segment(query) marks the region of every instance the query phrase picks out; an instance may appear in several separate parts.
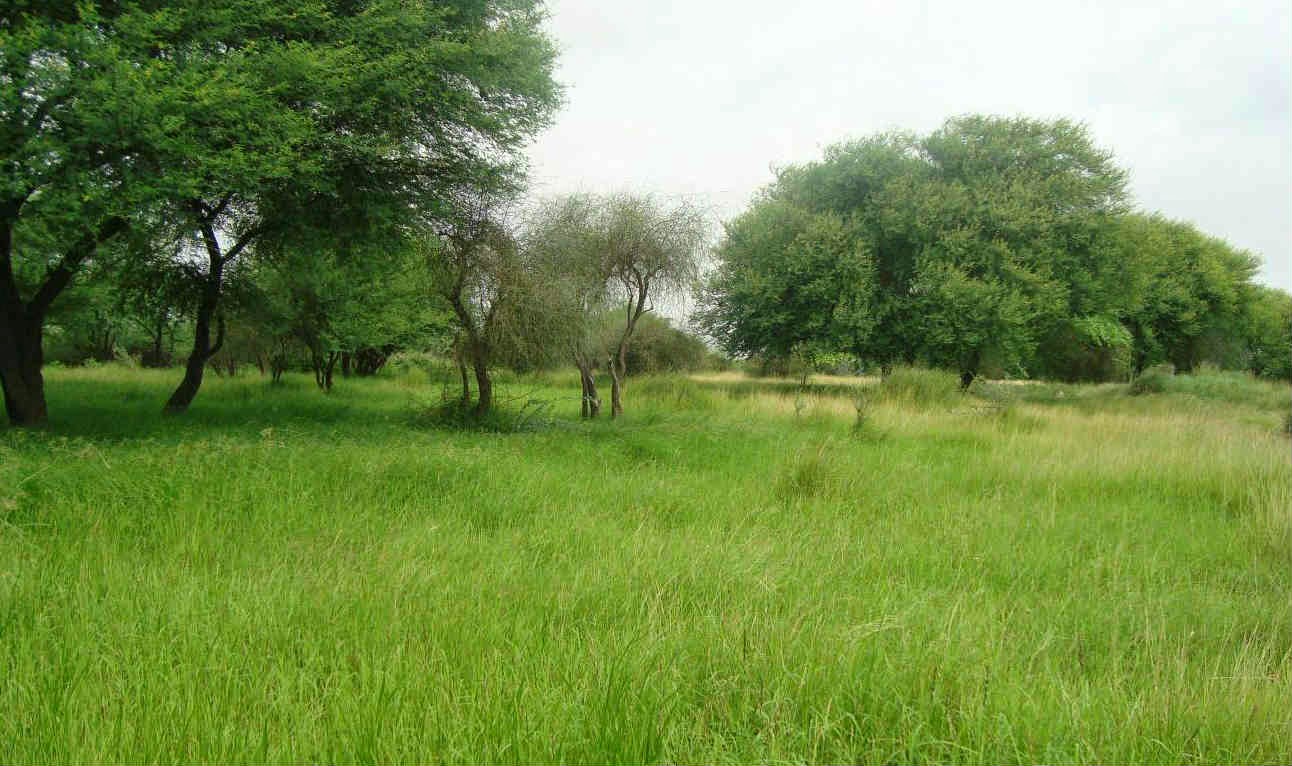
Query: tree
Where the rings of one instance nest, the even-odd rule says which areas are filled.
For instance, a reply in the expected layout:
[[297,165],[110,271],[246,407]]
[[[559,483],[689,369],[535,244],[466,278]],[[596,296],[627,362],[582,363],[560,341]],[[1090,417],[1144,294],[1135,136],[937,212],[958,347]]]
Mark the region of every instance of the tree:
[[703,211],[688,203],[662,204],[649,197],[624,195],[606,198],[600,208],[597,224],[598,239],[603,250],[612,304],[621,305],[623,319],[618,336],[611,349],[607,365],[612,378],[611,417],[623,414],[622,393],[627,372],[627,357],[635,329],[643,314],[655,308],[655,301],[688,294],[698,279],[701,257],[708,235],[709,227]]
[[469,365],[476,382],[476,402],[472,413],[479,418],[490,412],[493,404],[493,383],[490,371],[504,342],[518,336],[524,336],[534,328],[523,315],[529,285],[515,237],[504,223],[507,197],[493,194],[481,187],[461,191],[456,200],[456,213],[444,224],[438,241],[431,243],[429,258],[432,268],[432,281],[456,318],[460,335],[455,344],[462,376],[464,407],[470,404],[470,385],[465,368]]
[[429,277],[420,253],[408,243],[395,242],[365,245],[360,252],[339,253],[334,249],[289,250],[257,261],[249,273],[239,307],[240,319],[269,341],[261,346],[296,344],[305,349],[318,387],[326,392],[332,389],[335,370],[345,357],[358,358],[362,374],[374,374],[388,355],[399,349],[431,346],[443,331],[448,321],[429,298]]
[[125,231],[140,123],[136,112],[124,107],[140,92],[147,72],[122,64],[116,32],[121,9],[113,3],[104,8],[53,2],[6,8],[0,31],[0,214],[0,385],[10,423],[22,426],[42,424],[48,416],[42,373],[44,324],[52,306],[98,249]]
[[[1125,210],[1125,175],[1106,152],[1094,146],[1085,128],[1069,121],[969,116],[952,119],[927,137],[892,132],[829,148],[823,161],[780,170],[777,179],[729,229],[718,250],[719,266],[709,281],[701,319],[712,334],[735,353],[777,356],[803,344],[848,351],[886,367],[898,359],[956,368],[967,386],[989,360],[997,368],[1021,371],[1034,362],[1042,339],[1088,317],[1105,315],[1123,299],[1127,280],[1110,244],[1113,220]],[[847,307],[842,317],[834,316],[835,306]]]
[[1182,372],[1189,372],[1205,360],[1231,367],[1246,367],[1244,334],[1247,306],[1254,296],[1252,281],[1259,265],[1255,257],[1220,240],[1203,234],[1191,225],[1162,218],[1135,214],[1122,218],[1118,232],[1120,253],[1127,259],[1135,261],[1144,272],[1143,288],[1134,305],[1127,311],[1125,320],[1134,338],[1134,365],[1137,372],[1153,364],[1169,362]]
[[[193,345],[182,381],[167,404],[168,412],[182,412],[199,391],[205,364],[222,345],[221,299],[228,269],[270,239],[301,239],[301,230],[324,230],[340,238],[361,239],[373,230],[399,229],[436,203],[440,191],[483,168],[512,164],[518,148],[548,121],[560,95],[551,75],[555,51],[541,30],[541,9],[536,0],[367,1],[316,0],[306,6],[285,0],[182,0],[171,3],[110,4],[111,17],[90,6],[58,6],[42,18],[22,13],[23,24],[5,28],[5,109],[11,125],[25,120],[35,138],[11,137],[5,153],[31,160],[5,183],[0,219],[12,222],[43,176],[79,176],[66,184],[66,199],[84,199],[90,186],[118,187],[124,180],[183,235],[182,261],[199,266]],[[119,228],[118,218],[79,205],[61,242],[71,266]],[[31,319],[44,310],[46,290],[23,306],[11,285],[0,285],[6,310],[4,352],[29,369],[31,355],[10,338],[34,336]],[[27,398],[27,374],[4,373],[18,399]],[[58,174],[47,169],[51,152],[60,162]]]
[[720,339],[728,353],[745,356],[757,355],[787,361],[795,350],[811,345],[863,353],[868,349],[874,329],[875,263],[864,242],[836,213],[814,213],[778,200],[767,200],[730,223],[716,253],[720,264],[706,284],[697,318],[708,335]]
[[609,297],[605,254],[598,228],[601,201],[592,195],[576,194],[540,202],[527,218],[523,244],[531,258],[538,277],[538,283],[546,286],[546,305],[561,317],[558,327],[560,337],[551,339],[554,346],[563,347],[579,372],[581,387],[581,417],[598,418],[602,406],[595,375],[599,360],[607,358],[601,331]]
[[[704,211],[688,203],[664,204],[648,196],[622,195],[574,195],[541,204],[530,218],[525,237],[526,249],[534,271],[543,276],[536,281],[545,287],[545,300],[565,318],[548,337],[567,349],[580,372],[584,416],[595,417],[601,406],[594,375],[597,357],[604,358],[612,380],[611,416],[623,414],[622,395],[633,336],[642,317],[655,308],[655,301],[683,297],[695,285],[708,232]],[[607,312],[617,316],[612,338],[607,342],[600,338]]]
[[1249,307],[1247,328],[1248,348],[1250,356],[1250,368],[1254,375],[1275,379],[1292,380],[1292,296],[1282,290],[1261,286],[1256,288]]

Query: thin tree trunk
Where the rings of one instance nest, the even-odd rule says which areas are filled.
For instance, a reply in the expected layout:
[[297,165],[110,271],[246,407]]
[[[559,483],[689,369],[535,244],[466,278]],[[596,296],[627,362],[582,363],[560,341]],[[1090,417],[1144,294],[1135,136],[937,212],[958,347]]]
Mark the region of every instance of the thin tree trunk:
[[222,279],[225,260],[213,227],[208,223],[203,223],[201,227],[208,256],[208,272],[205,279],[196,317],[193,347],[186,364],[184,377],[165,405],[164,412],[168,414],[179,414],[186,411],[197,394],[201,386],[206,365],[223,344],[225,328],[222,318],[218,322],[217,336],[213,344],[211,335],[212,323],[216,318],[222,291]]
[[455,359],[458,367],[461,383],[462,390],[461,399],[461,405],[464,409],[469,406],[471,399],[470,377],[468,367],[466,363],[462,349],[458,348],[455,354]]
[[[623,414],[622,400],[623,374],[622,369],[615,357],[610,357],[608,365],[612,380],[611,397],[611,417],[616,418]],[[621,350],[627,348],[621,345]]]
[[146,360],[144,366],[156,368],[162,367],[162,360],[165,325],[165,315],[160,313],[152,329],[152,348],[149,356]]
[[581,354],[575,354],[575,360],[580,374],[582,394],[581,409],[581,418],[595,418],[599,415],[601,404],[597,390],[595,378],[590,361]]
[[324,371],[324,392],[330,392],[333,386],[334,372],[337,362],[340,356],[338,352],[330,352]]

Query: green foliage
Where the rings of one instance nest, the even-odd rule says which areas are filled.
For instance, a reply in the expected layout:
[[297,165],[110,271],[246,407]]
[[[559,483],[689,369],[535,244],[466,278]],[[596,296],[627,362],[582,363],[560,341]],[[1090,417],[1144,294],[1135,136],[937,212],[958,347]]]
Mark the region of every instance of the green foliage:
[[[1265,349],[1280,348],[1283,337],[1272,298],[1261,298],[1252,284],[1256,258],[1185,224],[1129,212],[1125,171],[1073,121],[967,116],[950,119],[931,135],[882,134],[828,148],[822,161],[784,168],[747,211],[728,223],[698,314],[704,329],[733,355],[777,361],[805,343],[819,350],[853,352],[871,364],[920,363],[957,370],[968,380],[980,373],[1013,377],[1049,376],[1066,380],[1124,380],[1131,372],[1167,360],[1184,372],[1208,360],[1229,369],[1283,369]],[[833,228],[828,236],[807,236],[812,226]],[[825,249],[809,246],[817,239],[830,244]],[[841,323],[837,306],[847,306]]]
[[[714,365],[713,354],[700,338],[674,326],[668,319],[651,314],[644,314],[635,328],[632,342],[627,351],[627,373],[633,375],[685,372],[695,372],[710,368]],[[601,348],[606,350],[598,356],[605,357],[622,329],[620,319],[615,313],[604,317]]]
[[1292,295],[1272,288],[1258,286],[1248,310],[1248,335],[1251,371],[1262,377],[1292,381]]
[[1175,377],[1174,369],[1170,364],[1165,365],[1157,365],[1146,370],[1135,376],[1129,387],[1129,391],[1132,395],[1155,394],[1166,393]]
[[[285,250],[349,255],[389,245],[455,215],[446,200],[458,189],[516,190],[521,176],[520,149],[548,121],[561,96],[552,76],[556,50],[542,30],[543,11],[536,0],[310,2],[174,1],[24,7],[0,26],[0,116],[7,127],[0,148],[7,160],[0,172],[0,298],[3,316],[30,316],[39,325],[49,301],[126,226],[153,245],[128,252],[130,261],[170,252],[173,270],[187,276],[196,294],[190,392],[171,402],[183,410],[199,383],[202,366],[222,343],[224,278],[235,275],[240,260]],[[6,385],[29,377],[38,348],[3,362]],[[31,334],[5,320],[0,326],[5,350]],[[351,337],[364,319],[348,322],[332,310],[333,331]],[[11,238],[19,257],[10,259]]]
[[953,404],[963,400],[964,396],[960,386],[960,382],[955,374],[945,370],[910,367],[896,367],[883,378],[879,386],[879,396],[885,400],[921,406],[939,406]]
[[1133,370],[1134,338],[1128,329],[1116,318],[1108,316],[1078,317],[1062,324],[1047,337],[1039,349],[1041,371],[1044,376],[1070,382],[1126,380]]
[[1120,219],[1117,242],[1124,258],[1141,264],[1146,279],[1138,299],[1125,313],[1125,320],[1135,339],[1136,370],[1162,362],[1172,363],[1178,371],[1187,372],[1205,362],[1220,363],[1229,368],[1246,368],[1243,356],[1247,342],[1243,335],[1244,314],[1253,289],[1251,282],[1259,264],[1252,255],[1199,232],[1192,225],[1167,220],[1159,216],[1128,215]]
[[750,210],[729,225],[700,315],[706,329],[736,355],[786,356],[795,345],[807,342],[829,349],[852,352],[882,364],[917,360],[974,375],[989,361],[1005,371],[1022,371],[1032,360],[1041,337],[1073,312],[1090,316],[1109,307],[1123,291],[1125,267],[1111,259],[1108,221],[1123,210],[1125,176],[1080,126],[1064,120],[1051,122],[969,116],[953,119],[928,137],[887,134],[830,148],[822,162],[786,169]]

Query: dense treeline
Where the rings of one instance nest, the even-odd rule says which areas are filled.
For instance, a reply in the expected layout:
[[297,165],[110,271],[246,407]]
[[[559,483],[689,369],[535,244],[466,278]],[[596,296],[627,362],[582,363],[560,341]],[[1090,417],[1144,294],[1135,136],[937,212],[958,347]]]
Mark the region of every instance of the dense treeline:
[[0,378],[9,422],[26,426],[46,420],[43,363],[133,358],[145,366],[184,368],[164,410],[181,414],[197,396],[207,370],[233,375],[250,366],[276,381],[288,370],[307,370],[324,392],[341,376],[375,374],[399,351],[430,352],[455,361],[461,380],[460,406],[482,416],[493,405],[493,369],[573,365],[579,370],[584,416],[596,417],[603,407],[597,375],[609,376],[611,416],[623,413],[626,376],[649,370],[690,370],[715,363],[705,343],[656,316],[659,305],[680,305],[702,286],[698,324],[727,354],[782,368],[792,359],[838,369],[920,363],[957,370],[966,386],[980,374],[1088,380],[1120,379],[1162,362],[1186,372],[1206,362],[1271,377],[1292,377],[1292,297],[1253,283],[1257,259],[1185,224],[1135,212],[1127,199],[1125,172],[1074,122],[958,117],[926,137],[893,132],[833,147],[820,162],[785,168],[746,212],[727,224],[712,270],[701,280],[710,239],[705,210],[634,195],[578,195],[525,203],[523,147],[550,119],[561,98],[540,0],[316,0],[304,6],[287,0],[139,1],[119,3],[6,3],[0,30]]
[[1133,211],[1126,194],[1126,173],[1074,122],[968,116],[952,119],[928,136],[887,133],[831,147],[821,161],[785,168],[747,211],[729,223],[717,251],[717,267],[707,282],[699,319],[710,335],[732,355],[783,359],[844,351],[874,366],[920,363],[957,370],[966,386],[979,374],[1114,381],[1164,362],[1186,372],[1205,362],[1278,378],[1292,373],[1292,296],[1253,283],[1258,259],[1186,224]]
[[[410,253],[425,259],[427,244],[461,215],[453,202],[467,194],[515,194],[522,181],[520,148],[549,121],[561,95],[552,75],[556,50],[542,30],[542,5],[535,0],[292,0],[139,0],[119,3],[19,2],[0,6],[0,337],[0,373],[7,414],[14,424],[38,424],[47,418],[42,372],[47,324],[58,315],[61,341],[101,359],[129,332],[149,336],[147,362],[165,364],[176,332],[182,324],[184,374],[165,409],[182,413],[198,393],[205,370],[242,337],[268,365],[283,355],[286,337],[300,345],[324,387],[340,355],[349,354],[365,369],[390,345],[429,331],[425,308],[398,311],[418,282],[407,278]],[[58,301],[74,280],[81,284],[80,301]]]

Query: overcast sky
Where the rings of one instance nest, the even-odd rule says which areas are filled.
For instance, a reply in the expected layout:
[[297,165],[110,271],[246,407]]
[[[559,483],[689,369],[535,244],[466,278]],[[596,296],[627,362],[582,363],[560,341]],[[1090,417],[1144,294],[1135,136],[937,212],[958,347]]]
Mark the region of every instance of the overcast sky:
[[969,112],[1080,119],[1131,173],[1131,190],[1141,207],[1187,220],[1263,257],[1264,281],[1292,290],[1292,0],[1129,3],[1122,0],[874,2],[835,0],[549,0],[551,32],[563,48],[558,76],[567,87],[567,105],[530,152],[534,184],[539,193],[624,190],[696,195],[724,219],[743,208],[753,191],[772,180],[771,166],[813,160],[831,143],[893,127],[928,132],[950,115]]

